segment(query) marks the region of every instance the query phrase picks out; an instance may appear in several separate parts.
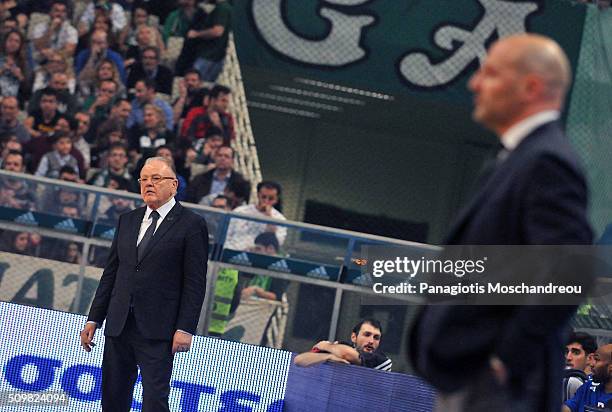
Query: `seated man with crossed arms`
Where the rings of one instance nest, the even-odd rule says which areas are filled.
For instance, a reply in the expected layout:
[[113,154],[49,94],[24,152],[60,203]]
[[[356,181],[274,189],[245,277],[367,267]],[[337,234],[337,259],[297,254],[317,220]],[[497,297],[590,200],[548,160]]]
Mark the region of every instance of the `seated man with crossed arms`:
[[339,363],[352,364],[385,371],[391,371],[392,362],[383,352],[378,350],[382,335],[382,329],[379,321],[372,319],[364,319],[354,326],[351,336],[351,342],[338,342],[332,343],[328,341],[322,341],[316,344],[310,351],[297,355],[294,360],[295,365],[306,367],[329,361]]

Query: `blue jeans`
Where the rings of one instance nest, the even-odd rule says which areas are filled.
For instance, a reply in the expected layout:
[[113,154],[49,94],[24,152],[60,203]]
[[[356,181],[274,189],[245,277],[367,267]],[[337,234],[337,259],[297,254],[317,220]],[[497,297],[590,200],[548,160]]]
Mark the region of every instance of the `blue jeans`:
[[221,72],[224,64],[224,60],[218,61],[218,62],[207,60],[203,58],[197,58],[194,63],[193,66],[200,74],[202,81],[214,83]]

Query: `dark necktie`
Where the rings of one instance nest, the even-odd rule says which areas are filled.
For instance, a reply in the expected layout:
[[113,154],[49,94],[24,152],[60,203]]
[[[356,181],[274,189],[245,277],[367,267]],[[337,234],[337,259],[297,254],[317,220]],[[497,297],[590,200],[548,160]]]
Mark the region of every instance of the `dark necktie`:
[[150,215],[152,222],[146,231],[143,237],[137,247],[138,256],[138,260],[141,260],[146,249],[148,244],[152,238],[154,234],[157,224],[157,222],[160,216],[157,211],[153,211]]

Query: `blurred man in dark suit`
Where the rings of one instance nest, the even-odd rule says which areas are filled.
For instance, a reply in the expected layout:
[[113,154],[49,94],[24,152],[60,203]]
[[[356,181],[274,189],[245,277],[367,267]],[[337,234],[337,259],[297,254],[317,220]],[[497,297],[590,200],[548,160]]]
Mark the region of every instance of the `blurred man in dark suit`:
[[102,406],[104,411],[127,412],[131,409],[134,385],[136,381],[139,367],[142,378],[144,411],[169,411],[168,401],[174,353],[189,351],[198,321],[205,291],[208,238],[206,223],[202,217],[186,209],[174,200],[178,183],[172,165],[163,158],[155,157],[147,160],[139,175],[141,194],[146,206],[124,214],[120,217],[110,254],[90,310],[87,323],[81,333],[81,346],[90,352],[95,331],[106,319],[104,356],[102,368]]
[[[543,36],[524,34],[501,39],[492,46],[485,62],[468,83],[474,95],[474,119],[495,133],[503,146],[494,169],[470,202],[460,213],[445,241],[449,245],[574,245],[592,243],[592,233],[587,217],[587,185],[577,157],[558,121],[571,77],[569,61],[558,44]],[[439,306],[427,306],[418,317],[411,333],[411,357],[416,370],[441,391],[437,407],[438,411],[559,411],[561,398],[560,386],[563,363],[563,328],[576,310],[575,306]]]

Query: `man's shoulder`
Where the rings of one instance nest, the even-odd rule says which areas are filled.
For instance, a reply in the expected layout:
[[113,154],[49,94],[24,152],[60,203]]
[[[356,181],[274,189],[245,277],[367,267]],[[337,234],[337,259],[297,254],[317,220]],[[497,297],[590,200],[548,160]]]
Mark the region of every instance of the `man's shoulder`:
[[157,98],[154,100],[154,104],[161,108],[165,110],[172,110],[172,109],[169,103],[164,100],[160,98]]
[[272,208],[271,215],[271,217],[278,219],[285,220],[287,220],[285,216],[281,212],[274,208]]
[[238,206],[237,208],[233,209],[233,212],[237,213],[250,214],[254,214],[259,213],[256,208],[254,204],[245,204],[247,205]]
[[190,185],[197,184],[199,184],[205,181],[213,179],[212,178],[215,170],[214,168],[206,172],[202,173],[201,173],[195,176],[190,183]]
[[175,207],[179,207],[180,209],[181,218],[187,222],[190,227],[194,227],[194,225],[199,225],[202,227],[206,228],[206,222],[205,217],[185,207],[178,201]]
[[392,367],[392,362],[390,358],[385,355],[383,351],[377,351],[373,352],[366,352],[360,353],[362,360],[362,365],[374,369],[385,371],[390,371]]

